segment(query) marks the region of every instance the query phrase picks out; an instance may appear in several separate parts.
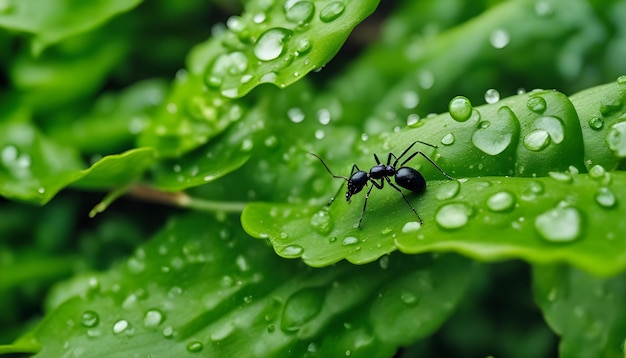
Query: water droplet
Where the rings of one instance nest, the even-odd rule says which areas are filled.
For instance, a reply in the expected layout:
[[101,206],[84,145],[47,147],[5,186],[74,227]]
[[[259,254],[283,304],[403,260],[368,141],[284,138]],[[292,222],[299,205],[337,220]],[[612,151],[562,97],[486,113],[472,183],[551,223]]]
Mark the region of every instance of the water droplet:
[[580,212],[575,207],[557,207],[546,212],[536,217],[535,222],[535,227],[541,237],[547,241],[556,242],[569,242],[574,240],[581,236],[582,230],[582,220]]
[[604,122],[603,118],[595,116],[591,118],[590,118],[588,122],[590,128],[594,130],[599,130],[603,128]]
[[613,192],[607,187],[602,187],[600,188],[599,188],[595,195],[595,199],[597,203],[601,206],[605,208],[610,208],[614,207],[617,201],[615,196]]
[[81,316],[81,323],[84,327],[91,328],[96,327],[99,323],[99,316],[96,312],[92,311],[85,311]]
[[523,144],[528,150],[535,151],[540,151],[546,148],[550,143],[550,137],[548,132],[544,130],[534,130],[526,135],[523,140]]
[[511,145],[513,137],[513,133],[517,131],[519,127],[519,122],[509,107],[503,106],[497,111],[497,120],[493,122],[485,121],[481,121],[478,128],[472,135],[472,143],[479,149],[485,153],[491,155],[497,155],[505,151]]
[[471,207],[463,203],[458,202],[456,203],[452,203],[441,206],[437,211],[435,215],[435,220],[439,226],[445,229],[456,229],[460,228],[464,226],[468,223],[469,219],[473,212]]
[[320,210],[313,215],[310,220],[310,223],[314,230],[324,235],[329,234],[333,227],[333,223],[330,216],[329,212],[326,210]]
[[[315,12],[315,6],[312,2],[308,1],[299,1],[294,4],[288,4],[291,6],[289,8],[285,8],[285,16],[288,21],[295,23],[301,26],[307,24],[312,19]],[[287,6],[287,3],[284,5]]]
[[626,121],[614,124],[609,131],[606,137],[606,142],[609,148],[617,158],[622,158],[626,157]]
[[165,327],[162,332],[163,337],[169,339],[169,338],[173,338],[175,335],[176,334],[173,328],[174,327],[169,326],[167,327]]
[[446,146],[451,145],[455,142],[455,138],[453,134],[451,133],[447,133],[449,134],[444,135],[441,140],[441,143]]
[[537,196],[543,194],[544,190],[544,184],[538,181],[531,181],[523,188],[521,196],[521,199],[527,201],[531,201],[535,200]]
[[412,113],[407,116],[407,125],[411,127],[416,127],[418,124],[420,119],[419,115]]
[[552,5],[546,1],[538,1],[535,5],[535,13],[540,17],[547,17],[552,16],[554,12],[553,9]]
[[343,239],[345,240],[342,241],[342,245],[347,246],[357,244],[359,241],[359,239],[353,236],[349,236]]
[[544,98],[540,96],[531,96],[527,101],[526,106],[532,111],[536,113],[541,114],[545,112],[547,106],[546,102]]
[[113,328],[113,333],[117,335],[123,333],[129,326],[129,324],[127,320],[121,319],[114,323]]
[[379,260],[379,264],[381,268],[381,269],[385,270],[388,269],[389,265],[389,255],[383,255]]
[[244,152],[248,152],[252,150],[254,146],[254,144],[252,140],[248,138],[247,138],[243,140],[241,144],[241,150]]
[[510,36],[508,32],[506,30],[502,29],[496,29],[490,34],[490,38],[489,39],[492,46],[497,49],[501,49],[507,46],[510,42]]
[[341,16],[345,9],[343,2],[336,1],[330,3],[323,8],[320,12],[319,18],[323,22],[330,22]]
[[288,245],[281,250],[281,256],[287,258],[297,258],[301,256],[304,250],[302,246],[298,245]]
[[590,168],[589,173],[590,177],[595,180],[603,179],[606,173],[605,168],[599,165],[594,165],[594,166]]
[[192,353],[196,353],[202,351],[203,347],[203,345],[201,342],[197,341],[192,341],[187,344],[187,350]]
[[407,91],[403,93],[402,98],[402,104],[404,108],[408,109],[412,109],[416,108],[419,103],[419,96],[417,92],[413,91]]
[[295,107],[288,109],[287,115],[291,122],[296,123],[300,123],[304,120],[305,116],[305,115],[301,108]]
[[600,112],[602,115],[606,117],[611,115],[617,111],[622,107],[622,101],[620,95],[610,95],[606,94],[601,97]]
[[442,185],[438,188],[435,196],[439,200],[446,200],[454,198],[459,193],[460,189],[460,182],[456,180],[450,181]]
[[329,110],[324,108],[323,108],[317,111],[317,118],[320,124],[324,125],[328,125],[330,123],[331,119],[331,114]]
[[414,293],[407,290],[402,290],[400,297],[401,301],[405,303],[406,305],[410,306],[414,306],[419,302],[420,298],[420,296]]
[[565,130],[562,122],[559,118],[551,116],[542,116],[535,120],[533,124],[533,129],[545,130],[549,134],[550,138],[553,143],[558,144],[562,142],[564,138],[564,134]]
[[402,228],[401,232],[407,234],[411,233],[414,233],[420,230],[422,226],[419,222],[415,221],[410,221],[412,222],[407,222]]
[[260,61],[270,61],[279,57],[284,51],[284,43],[291,37],[292,33],[291,31],[283,28],[272,28],[261,34],[254,46],[253,53]]
[[617,81],[618,85],[623,86],[621,85],[626,85],[626,75],[622,75],[618,77]]
[[362,141],[366,141],[370,138],[369,137],[367,133],[362,133],[361,135],[361,139]]
[[497,103],[500,99],[500,95],[498,91],[494,89],[488,89],[485,93],[484,97],[486,102],[486,103],[491,104]]
[[150,309],[145,313],[144,320],[144,326],[147,328],[154,328],[158,326],[162,323],[164,319],[164,315],[163,314],[160,310],[156,309]]
[[321,289],[307,288],[296,292],[289,297],[286,301],[284,307],[281,320],[281,329],[286,332],[292,332],[297,331],[305,324],[315,317],[319,313],[322,308],[324,300],[324,293]]
[[573,179],[571,174],[568,172],[562,172],[550,171],[548,174],[550,177],[558,181],[565,183],[571,183]]
[[487,200],[487,207],[491,210],[495,212],[500,212],[504,211],[509,210],[514,207],[515,201],[515,197],[511,193],[504,191],[493,194]]
[[462,96],[457,96],[452,99],[449,103],[449,108],[448,106],[450,116],[455,120],[459,122],[465,122],[471,117],[473,108],[470,101],[466,97]]

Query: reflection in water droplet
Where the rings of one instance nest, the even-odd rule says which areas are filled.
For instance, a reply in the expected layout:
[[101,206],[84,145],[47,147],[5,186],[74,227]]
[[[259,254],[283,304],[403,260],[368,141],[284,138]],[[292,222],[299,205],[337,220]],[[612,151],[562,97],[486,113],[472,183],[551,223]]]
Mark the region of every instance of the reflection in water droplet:
[[448,133],[442,137],[441,142],[444,145],[451,145],[455,142],[455,138],[453,134],[452,133]]
[[626,121],[614,124],[609,131],[606,137],[606,142],[609,148],[613,153],[613,154],[619,158],[626,158]]
[[285,42],[291,37],[292,33],[291,31],[283,28],[272,28],[261,34],[254,46],[253,53],[260,61],[270,61],[276,59],[283,53]]
[[532,111],[539,114],[542,114],[546,109],[547,104],[544,98],[540,96],[531,96],[527,101],[526,106]]
[[96,327],[99,323],[99,316],[96,312],[92,311],[85,311],[81,316],[81,323],[84,327],[91,328]]
[[496,29],[496,30],[492,32],[489,39],[491,44],[494,48],[499,49],[506,47],[509,44],[510,40],[510,36],[508,32],[506,30],[502,29]]
[[494,89],[488,89],[485,93],[484,97],[487,104],[493,104],[499,101],[500,99],[500,95],[498,91]]
[[613,192],[607,187],[602,187],[600,188],[599,188],[595,195],[595,199],[597,203],[601,206],[605,208],[610,208],[614,207],[617,201],[617,200]]
[[513,208],[515,203],[515,197],[510,193],[505,191],[501,191],[490,196],[487,200],[487,207],[492,211],[496,212],[500,212],[509,210]]
[[412,222],[407,222],[402,228],[401,232],[407,234],[411,233],[414,233],[420,230],[422,226],[419,222],[415,221],[410,221]]
[[460,190],[460,183],[457,179],[453,181],[449,181],[442,185],[437,189],[436,196],[437,200],[446,200],[454,198],[458,194]]
[[326,210],[320,210],[313,215],[310,220],[310,223],[314,230],[322,234],[326,235],[331,231],[333,227],[333,223],[330,216],[329,212]]
[[336,1],[330,3],[323,8],[320,12],[319,16],[321,21],[326,22],[330,22],[334,20],[340,16],[345,10],[345,6],[342,2]]
[[534,151],[540,151],[546,148],[550,143],[550,137],[548,132],[544,130],[535,130],[529,133],[524,137],[523,142],[524,146],[529,150]]
[[280,325],[282,330],[286,332],[292,332],[297,331],[305,324],[319,314],[323,304],[325,295],[323,289],[311,288],[307,288],[298,291],[293,294],[286,300],[283,311]]
[[435,220],[439,226],[445,229],[458,229],[464,226],[468,223],[469,219],[473,212],[471,207],[464,203],[456,202],[458,203],[452,203],[441,206],[437,211],[435,215]]
[[544,239],[551,242],[570,242],[580,237],[582,233],[582,218],[580,212],[575,207],[557,207],[546,212],[536,217],[535,222],[535,227],[540,236]]
[[288,245],[281,250],[281,256],[285,257],[286,258],[296,258],[301,256],[304,250],[302,246],[298,245]]
[[449,103],[449,108],[448,106],[450,116],[455,120],[459,122],[463,122],[468,120],[471,117],[473,108],[470,101],[466,97],[462,96],[457,96],[452,99]]

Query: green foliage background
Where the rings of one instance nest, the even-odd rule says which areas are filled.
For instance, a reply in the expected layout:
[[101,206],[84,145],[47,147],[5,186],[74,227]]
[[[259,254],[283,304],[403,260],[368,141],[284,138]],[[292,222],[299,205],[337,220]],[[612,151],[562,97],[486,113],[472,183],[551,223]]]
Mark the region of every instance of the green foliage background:
[[[32,354],[43,357],[274,356],[367,357],[412,356],[623,357],[626,338],[626,242],[624,161],[626,149],[626,2],[615,0],[405,1],[253,0],[236,3],[224,1],[140,1],[0,0],[0,196],[0,354]],[[457,180],[447,180],[420,155],[407,164],[419,169],[429,183],[426,193],[406,195],[425,222],[420,225],[398,193],[388,187],[371,192],[362,228],[356,228],[365,195],[324,206],[340,185],[309,152],[322,156],[336,175],[347,175],[354,162],[365,171],[374,164],[374,152],[384,161],[390,151],[397,155],[417,139],[438,147],[416,146]]]

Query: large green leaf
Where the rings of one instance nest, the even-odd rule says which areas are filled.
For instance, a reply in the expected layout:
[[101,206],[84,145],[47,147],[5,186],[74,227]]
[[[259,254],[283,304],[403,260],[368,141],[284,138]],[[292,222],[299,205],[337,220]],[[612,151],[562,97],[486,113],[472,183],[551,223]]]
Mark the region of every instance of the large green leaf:
[[570,267],[560,266],[536,266],[533,273],[535,300],[542,310],[546,320],[553,330],[562,337],[559,347],[560,356],[564,358],[573,357],[623,357],[626,332],[626,314],[623,303],[626,298],[625,278],[623,274],[607,279],[597,277]]
[[33,53],[39,54],[47,47],[64,39],[90,30],[101,25],[112,17],[130,10],[142,2],[139,0],[96,0],[87,2],[66,0],[49,0],[45,1],[29,0],[9,1],[3,2],[0,14],[0,27],[16,31],[26,32],[33,35],[31,47]]
[[38,328],[12,345],[0,347],[0,352],[37,352],[37,357],[60,357],[81,354],[117,357],[132,355],[190,356],[198,353],[210,356],[246,355],[251,356],[390,356],[400,346],[430,334],[448,317],[461,298],[472,272],[470,262],[458,256],[414,256],[390,255],[371,265],[358,267],[346,263],[323,269],[310,269],[296,262],[278,259],[262,242],[250,242],[233,219],[220,223],[202,214],[194,214],[174,220],[123,264],[105,273],[86,276],[59,286],[51,298],[52,310]]

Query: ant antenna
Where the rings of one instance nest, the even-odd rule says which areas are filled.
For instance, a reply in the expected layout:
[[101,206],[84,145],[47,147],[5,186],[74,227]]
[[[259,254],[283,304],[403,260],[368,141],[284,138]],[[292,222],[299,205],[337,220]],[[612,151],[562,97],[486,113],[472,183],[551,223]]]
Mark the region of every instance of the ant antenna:
[[347,177],[343,176],[336,175],[332,173],[332,172],[322,158],[315,154],[315,153],[310,152],[308,153],[319,159],[326,169],[331,176],[335,178],[339,178],[343,179],[347,181],[349,180]]

